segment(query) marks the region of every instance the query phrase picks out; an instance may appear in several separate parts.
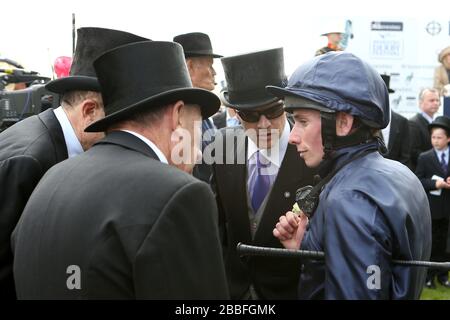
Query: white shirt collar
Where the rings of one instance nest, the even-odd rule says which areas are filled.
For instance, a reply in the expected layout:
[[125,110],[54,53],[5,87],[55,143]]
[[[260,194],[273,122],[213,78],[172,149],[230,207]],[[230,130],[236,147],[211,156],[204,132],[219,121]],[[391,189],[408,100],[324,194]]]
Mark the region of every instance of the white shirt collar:
[[[286,118],[284,129],[278,141],[275,142],[272,147],[270,152],[266,149],[259,150],[261,154],[271,162],[279,168],[286,152],[288,144],[290,131],[290,127],[289,123]],[[258,150],[258,147],[252,139],[248,138],[247,159],[249,161]],[[273,151],[277,150],[278,154]]]
[[68,157],[70,158],[80,154],[84,151],[79,140],[78,139],[72,126],[63,108],[61,106],[53,110],[56,117],[62,128],[63,133],[68,153]]
[[441,161],[441,154],[444,153],[445,155],[445,160],[447,164],[449,160],[449,149],[447,146],[447,148],[443,150],[439,150],[435,148],[434,149],[438,157],[438,160]]
[[433,120],[433,117],[431,117],[426,113],[422,111],[421,114],[430,124]]
[[140,134],[133,131],[121,129],[123,130],[120,130],[131,134],[135,136],[147,144],[155,153],[158,157],[161,162],[168,164],[168,161],[164,154],[162,152],[154,143],[144,136]]

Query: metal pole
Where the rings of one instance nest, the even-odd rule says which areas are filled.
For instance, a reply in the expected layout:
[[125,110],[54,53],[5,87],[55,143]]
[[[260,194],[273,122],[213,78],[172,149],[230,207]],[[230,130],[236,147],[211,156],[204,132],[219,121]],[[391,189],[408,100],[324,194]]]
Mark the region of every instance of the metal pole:
[[73,55],[75,52],[76,36],[76,32],[75,17],[75,13],[72,13],[72,51]]

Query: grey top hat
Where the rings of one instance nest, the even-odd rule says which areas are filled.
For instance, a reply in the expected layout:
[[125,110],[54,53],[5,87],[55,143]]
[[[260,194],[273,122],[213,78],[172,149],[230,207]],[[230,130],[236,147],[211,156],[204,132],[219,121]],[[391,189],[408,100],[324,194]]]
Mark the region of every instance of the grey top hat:
[[266,92],[265,87],[269,85],[284,87],[287,83],[284,68],[283,48],[276,48],[267,50],[222,58],[221,60],[225,74],[227,88],[223,93],[223,99],[229,104],[234,106],[234,108],[242,110],[254,109],[273,102],[280,99]]
[[194,32],[192,33],[188,33],[179,35],[174,37],[172,41],[179,43],[183,47],[184,53],[186,58],[191,57],[205,56],[209,56],[215,58],[219,58],[223,56],[213,53],[212,46],[209,36],[207,34],[198,32]]
[[129,44],[110,50],[95,60],[94,65],[102,91],[106,117],[90,125],[85,131],[92,132],[105,131],[111,124],[124,119],[133,112],[150,109],[181,100],[186,103],[199,105],[203,118],[207,118],[216,113],[220,106],[220,100],[216,95],[206,90],[193,87],[190,78],[186,65],[182,47],[178,44],[173,42],[153,41],[146,41]]
[[100,88],[98,83],[93,65],[93,61],[102,54],[107,51],[116,47],[135,42],[151,40],[126,32],[117,30],[91,27],[77,29],[77,42],[73,60],[69,76],[51,81],[45,87],[50,91],[61,94],[68,91],[78,90],[95,91],[99,92]]

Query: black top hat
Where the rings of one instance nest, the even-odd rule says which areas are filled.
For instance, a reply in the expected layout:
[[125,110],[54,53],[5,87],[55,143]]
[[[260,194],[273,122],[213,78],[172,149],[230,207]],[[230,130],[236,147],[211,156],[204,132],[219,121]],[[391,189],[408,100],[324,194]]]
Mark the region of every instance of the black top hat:
[[450,118],[446,116],[439,116],[431,123],[428,125],[428,129],[430,130],[433,128],[437,127],[445,129],[447,132],[447,134],[450,134]]
[[389,93],[393,93],[396,91],[392,89],[390,87],[390,76],[385,74],[381,74],[381,76],[386,85],[387,88]]
[[236,108],[233,105],[229,104],[227,100],[224,97],[224,92],[226,92],[228,90],[227,87],[223,87],[220,91],[219,93],[219,97],[222,104],[223,105],[226,107],[232,108]]
[[193,33],[188,33],[179,35],[174,37],[173,41],[178,43],[182,45],[184,52],[186,58],[190,57],[209,56],[215,58],[221,58],[223,55],[213,54],[212,47],[210,39],[208,35],[203,33],[197,32]]
[[223,96],[224,100],[238,110],[253,109],[273,102],[280,99],[266,92],[265,87],[269,85],[284,87],[287,81],[284,70],[283,48],[272,49],[234,56],[222,58],[221,60],[223,67],[228,88],[224,91]]
[[193,88],[184,58],[182,47],[178,44],[172,42],[152,41],[146,41],[126,45],[110,50],[94,61],[94,66],[102,91],[106,117],[90,125],[85,131],[92,132],[104,131],[110,124],[124,119],[128,115],[136,111],[149,109],[182,100],[187,103],[200,105],[203,118],[207,118],[216,113],[220,106],[220,100],[216,95],[206,90],[198,88]]
[[50,91],[61,94],[68,91],[78,90],[95,91],[99,92],[100,88],[98,83],[93,65],[93,61],[103,53],[116,47],[135,42],[150,40],[145,38],[126,32],[116,30],[100,28],[89,27],[87,28],[81,28],[77,30],[77,42],[73,60],[69,76],[51,81],[45,87]]

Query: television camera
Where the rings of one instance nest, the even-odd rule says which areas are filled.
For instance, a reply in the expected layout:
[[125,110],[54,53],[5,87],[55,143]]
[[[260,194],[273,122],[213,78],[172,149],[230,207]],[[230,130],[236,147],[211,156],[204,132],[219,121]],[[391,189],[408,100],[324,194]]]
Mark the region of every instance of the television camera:
[[[40,76],[36,71],[26,71],[22,69],[0,69],[0,132],[4,130],[8,127],[25,118],[39,113],[49,108],[55,108],[59,106],[59,96],[45,89],[45,85],[51,78]],[[6,91],[5,86],[11,83],[24,83],[28,86],[26,89],[11,91]]]

